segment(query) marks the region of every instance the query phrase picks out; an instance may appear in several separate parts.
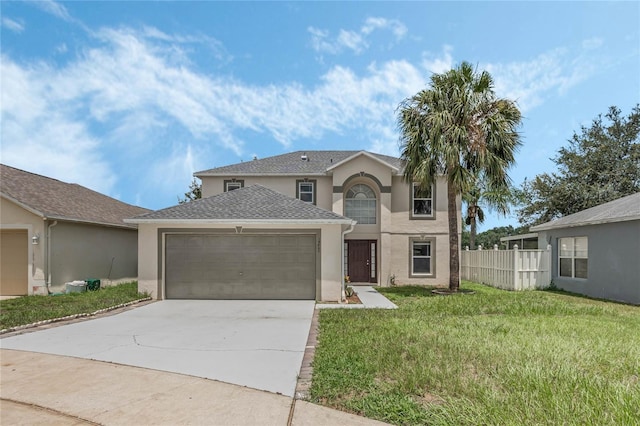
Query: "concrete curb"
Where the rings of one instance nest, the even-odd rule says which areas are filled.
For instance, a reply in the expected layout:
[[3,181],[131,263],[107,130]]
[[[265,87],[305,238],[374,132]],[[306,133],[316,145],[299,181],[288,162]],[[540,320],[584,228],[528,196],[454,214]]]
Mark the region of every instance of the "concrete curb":
[[0,330],[0,335],[8,333],[27,329],[58,322],[67,321],[80,318],[95,316],[107,312],[136,304],[143,302],[153,300],[150,296],[145,298],[139,299],[121,304],[106,308],[101,309],[91,313],[83,313],[70,315],[62,317],[39,321],[38,322],[22,325]]

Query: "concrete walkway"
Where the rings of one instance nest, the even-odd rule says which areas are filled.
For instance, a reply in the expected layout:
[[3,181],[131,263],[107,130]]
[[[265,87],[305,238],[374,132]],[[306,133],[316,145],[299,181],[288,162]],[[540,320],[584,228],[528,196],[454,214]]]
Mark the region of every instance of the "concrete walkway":
[[363,304],[323,304],[319,303],[315,305],[317,309],[336,309],[340,308],[355,309],[397,309],[397,306],[377,291],[373,286],[367,285],[351,285],[360,300]]
[[110,425],[152,424],[157,425],[196,424],[221,425],[384,425],[379,422],[293,399],[286,396],[196,377],[116,364],[62,356],[2,349],[0,353],[1,368],[0,383],[0,424],[23,425],[44,424],[77,425],[99,424]]

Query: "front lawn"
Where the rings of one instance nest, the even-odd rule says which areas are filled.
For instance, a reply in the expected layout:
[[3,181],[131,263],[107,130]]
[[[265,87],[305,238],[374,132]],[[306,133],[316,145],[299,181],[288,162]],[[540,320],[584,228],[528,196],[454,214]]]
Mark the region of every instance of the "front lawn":
[[92,313],[96,311],[143,298],[148,295],[138,293],[136,281],[115,286],[105,287],[98,290],[81,293],[73,293],[61,295],[41,296],[28,296],[0,301],[0,330],[50,319],[64,317],[70,315],[86,313]]
[[464,282],[463,288],[476,290],[476,295],[432,296],[429,289],[418,287],[384,288],[380,291],[400,307],[396,310],[321,310],[319,342],[315,355],[311,398],[314,402],[395,424],[464,425],[610,424],[631,425],[640,424],[640,308],[543,291],[509,292]]

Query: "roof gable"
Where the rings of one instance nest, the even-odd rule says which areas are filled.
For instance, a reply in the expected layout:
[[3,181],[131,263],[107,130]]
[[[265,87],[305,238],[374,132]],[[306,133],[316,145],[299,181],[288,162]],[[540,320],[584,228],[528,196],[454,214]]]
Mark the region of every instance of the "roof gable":
[[337,165],[355,156],[366,155],[386,165],[398,172],[403,169],[403,163],[401,159],[394,157],[362,151],[296,151],[289,153],[210,169],[194,173],[195,177],[214,176],[268,175],[295,175],[302,176],[325,175]]
[[131,223],[160,222],[179,222],[183,221],[196,222],[226,222],[241,223],[245,222],[264,223],[268,222],[277,223],[351,223],[351,219],[323,209],[309,203],[293,198],[259,185],[246,187],[163,209],[127,220]]
[[325,170],[330,171],[336,168],[353,160],[361,156],[369,158],[386,166],[390,168],[397,173],[399,170],[399,168],[390,162],[386,161],[378,156],[374,154],[370,153],[366,151],[360,151],[346,158],[339,162],[332,165]]
[[640,220],[640,192],[587,209],[546,223],[531,227],[530,231],[538,231],[561,228],[570,227],[634,220]]
[[150,210],[128,204],[76,184],[71,184],[11,167],[0,163],[0,192],[3,197],[15,203],[33,213],[48,219],[82,222],[122,227],[132,227],[132,225],[125,223],[123,219],[147,212]]

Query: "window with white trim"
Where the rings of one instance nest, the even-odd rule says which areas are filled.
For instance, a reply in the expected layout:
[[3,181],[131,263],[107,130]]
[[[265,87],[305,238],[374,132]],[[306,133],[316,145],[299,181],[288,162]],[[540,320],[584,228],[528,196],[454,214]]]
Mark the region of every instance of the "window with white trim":
[[238,189],[243,188],[244,184],[244,180],[228,180],[224,181],[224,191],[227,192]]
[[588,273],[588,237],[568,237],[558,239],[558,247],[559,261],[558,265],[560,277],[587,279]]
[[376,224],[376,212],[377,208],[375,192],[368,186],[364,184],[356,184],[349,189],[346,193],[345,200],[345,216],[357,221],[360,224]]
[[425,240],[411,239],[411,276],[429,276],[433,275],[432,240]]
[[411,207],[412,211],[411,218],[433,218],[433,196],[432,198],[433,191],[432,187],[426,188],[422,188],[420,184],[413,181],[411,195]]
[[314,182],[310,181],[298,181],[298,198],[299,200],[315,204],[315,187]]

